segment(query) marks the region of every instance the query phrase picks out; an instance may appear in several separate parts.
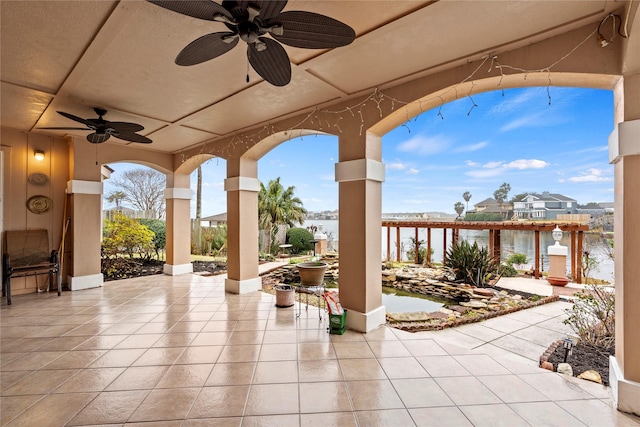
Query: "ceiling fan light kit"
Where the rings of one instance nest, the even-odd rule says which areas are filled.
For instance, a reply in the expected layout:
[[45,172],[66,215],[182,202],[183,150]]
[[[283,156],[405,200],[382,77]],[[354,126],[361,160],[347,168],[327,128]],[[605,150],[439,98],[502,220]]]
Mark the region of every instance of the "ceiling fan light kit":
[[355,38],[355,31],[349,26],[335,19],[317,13],[302,11],[282,12],[288,0],[223,1],[219,4],[210,0],[146,0],[151,3],[180,14],[200,19],[223,23],[230,31],[216,32],[205,35],[188,44],[176,57],[175,63],[182,66],[196,65],[218,57],[234,48],[241,39],[247,44],[247,55],[249,63],[260,76],[274,86],[284,86],[291,81],[291,66],[288,55],[280,43],[294,47],[310,49],[327,49],[349,45]]

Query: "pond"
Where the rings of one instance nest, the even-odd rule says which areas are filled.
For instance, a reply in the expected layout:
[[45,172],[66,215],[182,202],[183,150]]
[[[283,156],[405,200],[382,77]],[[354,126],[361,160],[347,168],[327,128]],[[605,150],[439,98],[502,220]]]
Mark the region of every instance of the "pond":
[[421,311],[430,312],[439,311],[445,304],[449,304],[452,302],[447,300],[430,296],[412,293],[389,287],[382,286],[382,304],[385,306],[386,312],[392,313],[415,312]]

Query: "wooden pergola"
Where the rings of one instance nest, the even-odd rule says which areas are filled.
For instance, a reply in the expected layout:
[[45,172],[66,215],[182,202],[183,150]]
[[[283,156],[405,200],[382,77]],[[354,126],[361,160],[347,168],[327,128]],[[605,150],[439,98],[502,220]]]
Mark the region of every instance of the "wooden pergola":
[[[447,246],[447,230],[452,229],[453,243],[458,241],[459,230],[489,230],[489,251],[494,256],[500,257],[500,234],[501,230],[533,231],[535,235],[535,252],[534,276],[537,280],[540,276],[540,232],[551,232],[557,226],[564,232],[570,232],[571,250],[571,276],[576,283],[581,283],[582,278],[581,257],[583,245],[583,232],[589,230],[589,226],[581,222],[518,221],[445,221],[423,220],[382,220],[382,227],[387,227],[387,260],[390,260],[391,240],[391,228],[396,228],[396,247],[397,261],[400,261],[400,228],[415,228],[415,242],[419,240],[418,235],[419,229],[427,229],[427,256],[430,262],[431,252],[431,228],[444,229],[443,236],[443,253],[446,258]],[[418,253],[415,253],[415,262],[418,263]]]

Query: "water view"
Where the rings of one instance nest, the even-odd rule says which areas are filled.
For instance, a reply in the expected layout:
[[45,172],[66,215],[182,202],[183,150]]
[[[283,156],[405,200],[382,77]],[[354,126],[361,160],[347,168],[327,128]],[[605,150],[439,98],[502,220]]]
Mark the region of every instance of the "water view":
[[429,296],[406,292],[393,288],[382,286],[382,303],[385,307],[386,311],[391,313],[410,312],[415,312],[419,311],[432,312],[437,311],[445,305],[446,301]]
[[[529,263],[534,264],[534,251],[535,245],[533,232],[501,230],[501,256],[503,260],[515,253],[522,253],[526,255]],[[614,282],[614,264],[602,247],[596,244],[599,235],[585,234],[584,243],[584,248],[590,248],[598,263],[598,267],[591,272],[590,277]],[[317,226],[321,224],[324,232],[328,234],[329,240],[328,245],[330,249],[338,250],[338,220],[306,220],[303,226],[307,227],[313,225]],[[433,253],[432,258],[433,262],[442,262],[443,256],[443,229],[431,229],[431,238]],[[488,246],[489,232],[477,230],[460,230],[460,238],[472,242],[476,242],[481,246]],[[542,271],[546,271],[548,267],[547,247],[555,243],[550,232],[540,232],[541,266]],[[407,252],[411,247],[411,239],[415,236],[413,228],[401,228],[400,240],[401,260],[408,260]],[[387,237],[386,228],[382,228],[382,258],[387,259]],[[396,259],[396,239],[395,229],[391,229],[391,259]],[[419,229],[419,240],[427,241],[426,229]],[[564,235],[560,243],[570,248],[570,236]],[[451,230],[447,231],[447,242],[452,242]],[[571,272],[570,259],[567,258],[567,271]]]

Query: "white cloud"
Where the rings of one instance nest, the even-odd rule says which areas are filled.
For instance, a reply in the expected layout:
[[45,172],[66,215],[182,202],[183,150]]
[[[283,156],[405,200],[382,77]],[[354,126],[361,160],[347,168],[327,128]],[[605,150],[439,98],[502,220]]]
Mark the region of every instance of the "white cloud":
[[469,160],[466,160],[465,163],[466,165],[470,167],[474,167],[479,166],[479,163]]
[[485,178],[490,177],[497,176],[503,173],[505,171],[501,168],[496,168],[492,169],[484,169],[474,170],[466,172],[466,175],[475,178]]
[[603,170],[595,168],[591,168],[579,175],[568,178],[570,182],[578,183],[585,182],[596,182],[611,181],[611,177],[603,176]]
[[514,161],[513,161],[504,165],[507,168],[523,170],[528,169],[541,169],[550,165],[545,161],[540,160],[536,159],[519,159]]
[[433,136],[431,137],[419,135],[403,142],[398,145],[398,150],[404,152],[409,152],[420,155],[432,155],[446,150],[451,144],[447,138],[442,136]]
[[453,151],[457,153],[468,152],[473,152],[481,149],[489,145],[487,141],[483,141],[475,144],[466,145],[458,147]]
[[499,131],[504,132],[509,131],[524,127],[529,127],[536,126],[541,124],[541,120],[540,114],[531,114],[533,115],[524,116],[513,120],[501,127]]
[[492,169],[497,168],[503,165],[503,162],[499,161],[495,161],[493,162],[488,162],[481,166],[484,168],[487,169]]
[[402,170],[406,169],[406,165],[401,162],[393,162],[391,163],[386,163],[385,165],[385,169],[388,170]]
[[406,199],[401,201],[404,203],[408,205],[426,205],[430,203],[431,203],[431,201],[427,199],[420,200],[416,199]]
[[489,112],[491,114],[498,114],[509,113],[513,111],[519,111],[523,105],[529,102],[537,96],[538,88],[531,88],[524,90],[516,96],[512,98],[508,99],[504,99],[496,105],[491,108]]
[[407,174],[418,174],[419,172],[419,170],[415,168],[410,168],[407,172]]

